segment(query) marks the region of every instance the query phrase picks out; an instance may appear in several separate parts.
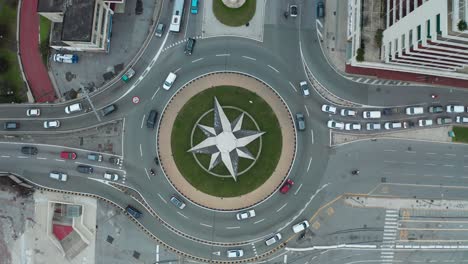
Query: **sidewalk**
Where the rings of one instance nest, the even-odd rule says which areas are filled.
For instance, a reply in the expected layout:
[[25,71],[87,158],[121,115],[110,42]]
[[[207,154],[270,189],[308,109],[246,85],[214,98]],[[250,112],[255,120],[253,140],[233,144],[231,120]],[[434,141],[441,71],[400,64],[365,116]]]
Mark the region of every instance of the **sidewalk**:
[[19,43],[21,63],[22,64],[25,76],[36,102],[42,103],[55,101],[57,98],[55,90],[52,84],[45,66],[44,66],[39,49],[39,16],[37,13],[37,0],[23,0],[21,3],[19,33]]
[[[197,204],[206,207],[221,210],[234,210],[251,206],[260,202],[269,197],[280,185],[288,175],[295,155],[296,140],[294,126],[289,112],[282,100],[271,88],[252,78],[243,75],[230,73],[219,73],[205,76],[192,82],[181,90],[174,96],[162,115],[158,131],[158,150],[162,168],[167,178],[178,192],[182,194],[188,199]],[[171,133],[177,114],[180,110],[191,97],[206,89],[221,85],[229,85],[241,87],[253,91],[263,98],[271,107],[277,116],[282,132],[282,141],[283,143],[282,152],[276,168],[270,178],[257,189],[247,194],[237,197],[224,198],[212,196],[204,193],[194,188],[184,177],[179,171],[176,164],[173,159],[171,144]]]

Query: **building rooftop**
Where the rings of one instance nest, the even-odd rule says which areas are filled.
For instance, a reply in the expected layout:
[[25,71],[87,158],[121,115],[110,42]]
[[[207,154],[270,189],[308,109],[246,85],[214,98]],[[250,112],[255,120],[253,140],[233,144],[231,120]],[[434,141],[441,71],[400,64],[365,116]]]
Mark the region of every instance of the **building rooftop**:
[[80,41],[87,42],[91,41],[92,29],[93,23],[93,19],[95,4],[95,0],[69,0],[66,10],[64,14],[62,29],[62,41]]
[[37,12],[62,12],[65,8],[65,0],[38,0],[37,7]]

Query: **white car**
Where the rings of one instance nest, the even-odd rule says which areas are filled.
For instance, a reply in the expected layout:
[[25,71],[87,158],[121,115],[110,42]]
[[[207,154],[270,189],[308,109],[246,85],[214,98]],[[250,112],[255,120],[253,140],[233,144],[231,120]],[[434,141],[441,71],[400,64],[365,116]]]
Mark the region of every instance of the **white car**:
[[391,129],[396,129],[403,128],[403,126],[401,122],[387,122],[384,124],[384,128],[388,130]]
[[372,119],[381,118],[381,111],[373,110],[375,111],[364,111],[363,114],[363,118],[368,119]]
[[455,120],[456,123],[468,123],[468,117],[461,116],[457,116]]
[[60,127],[60,121],[56,120],[48,120],[43,123],[44,128],[56,128]]
[[309,226],[309,225],[308,221],[302,221],[302,222],[295,224],[292,228],[294,233],[298,233],[308,228]]
[[268,246],[270,246],[276,243],[282,239],[282,235],[279,233],[278,233],[273,236],[269,238],[265,241],[265,244]]
[[82,104],[80,103],[76,103],[71,105],[66,106],[64,110],[66,114],[70,114],[76,112],[82,111],[83,107],[82,109]]
[[338,122],[333,120],[329,120],[327,124],[328,128],[342,130],[344,129],[344,123],[342,122]]
[[433,120],[429,119],[422,119],[417,122],[420,124],[418,125],[422,127],[427,126],[432,126],[433,124]]
[[321,110],[324,112],[332,114],[336,114],[337,112],[337,108],[333,106],[324,104],[323,106],[322,104]]
[[227,253],[227,257],[230,258],[236,258],[241,257],[245,254],[244,253],[242,249],[231,249],[233,250],[228,250]]
[[256,215],[254,210],[252,210],[254,209],[242,212],[237,213],[236,216],[237,220],[243,220],[255,217]]
[[366,129],[369,130],[380,130],[381,128],[381,124],[377,123],[367,123],[366,125]]
[[424,108],[422,107],[407,107],[406,110],[406,114],[409,115],[416,115],[423,114],[424,112]]
[[465,107],[462,105],[447,105],[446,108],[446,112],[449,113],[461,113],[465,112]]
[[346,123],[345,126],[345,130],[361,130],[361,124],[357,123]]
[[117,181],[119,179],[119,175],[115,173],[111,172],[105,172],[104,175],[104,179],[111,181]]
[[341,109],[340,113],[342,117],[343,116],[356,116],[357,112],[356,114],[356,111],[349,109]]
[[33,117],[40,116],[40,109],[28,109],[26,113],[27,116]]
[[301,81],[300,83],[300,87],[304,96],[308,96],[310,95],[310,91],[308,85],[306,81]]
[[170,72],[167,77],[163,84],[163,89],[168,90],[171,88],[177,77],[178,76],[174,73]]

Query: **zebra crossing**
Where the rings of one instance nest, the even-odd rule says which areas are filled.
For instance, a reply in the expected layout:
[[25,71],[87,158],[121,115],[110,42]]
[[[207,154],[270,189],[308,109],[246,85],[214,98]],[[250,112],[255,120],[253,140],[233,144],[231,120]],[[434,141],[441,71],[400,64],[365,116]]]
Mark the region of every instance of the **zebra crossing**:
[[353,76],[355,77],[347,77],[347,79],[348,79],[355,82],[368,84],[379,85],[391,85],[396,86],[415,85],[408,82],[400,81],[396,80],[392,80],[378,79],[363,77]]
[[[173,43],[168,46],[167,46],[161,51],[164,52],[173,47],[177,46],[186,42],[187,40],[188,42],[188,38],[181,40]],[[192,38],[197,39],[201,39],[202,37],[202,35],[200,35],[196,36],[192,37]]]
[[395,240],[397,236],[398,228],[399,211],[394,209],[387,209],[386,211],[383,237],[383,241],[381,253],[381,263],[393,263],[394,258],[394,254]]

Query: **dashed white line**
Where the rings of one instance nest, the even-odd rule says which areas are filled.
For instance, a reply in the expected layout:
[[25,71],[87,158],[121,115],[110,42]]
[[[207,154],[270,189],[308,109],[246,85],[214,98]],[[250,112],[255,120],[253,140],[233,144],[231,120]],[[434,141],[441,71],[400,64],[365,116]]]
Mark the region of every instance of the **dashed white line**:
[[158,195],[163,202],[167,204],[167,201],[163,198],[161,194],[158,193]]
[[145,168],[145,172],[146,174],[148,179],[151,180],[147,169],[145,167],[144,170]]
[[3,155],[0,157],[5,158],[9,158],[11,157],[7,155]]
[[286,202],[283,206],[282,206],[277,210],[275,211],[277,212],[281,211],[287,204]]
[[311,143],[314,144],[314,134],[312,129],[310,130],[311,134]]
[[174,73],[176,73],[182,69],[180,68],[179,68],[175,70]]
[[437,164],[430,163],[428,163],[423,165],[427,166],[434,166]]
[[[155,92],[151,98],[152,101],[158,92],[159,92],[160,88],[159,86],[158,88]],[[143,123],[142,121],[142,125],[143,127]],[[144,116],[143,119],[144,121]]]
[[384,163],[396,163],[396,161],[386,160],[384,160]]
[[449,164],[445,164],[442,166],[447,167],[454,167],[454,165]]
[[283,261],[284,263],[285,264],[287,263],[287,256],[285,253]]
[[409,150],[405,151],[407,153],[416,154],[416,151],[412,151]]
[[199,224],[206,227],[212,228],[212,226],[207,224],[201,223]]
[[200,59],[193,60],[192,63],[194,63],[202,60],[205,58],[198,58]]
[[297,90],[294,85],[290,82],[289,83],[294,90],[296,93],[297,91]]
[[456,156],[456,154],[447,153],[443,155],[450,156]]
[[216,54],[215,56],[217,57],[230,56],[230,54]]
[[29,157],[26,156],[17,156],[18,158],[25,159]]
[[246,56],[242,56],[243,58],[251,60],[256,61],[256,59],[251,57]]
[[177,212],[178,214],[187,219],[189,218],[180,212]]
[[397,150],[389,149],[385,149],[384,152],[394,152]]
[[42,160],[47,160],[47,158],[41,157],[37,157],[37,159]]
[[61,159],[55,159],[55,161],[65,162],[65,160]]
[[226,227],[226,229],[240,229],[240,226],[235,226],[233,227]]
[[270,65],[266,65],[276,72],[279,73],[279,71],[277,69]]
[[309,111],[306,105],[304,105],[308,118],[310,116]]
[[141,158],[143,156],[142,147],[141,143],[139,146]]
[[266,219],[260,219],[262,220],[255,221],[254,224],[256,224],[264,221]]
[[309,171],[311,164],[312,160],[312,156],[309,161],[309,162],[307,169],[307,173]]
[[445,178],[454,178],[456,176],[442,176]]
[[402,162],[405,164],[412,165],[416,164],[416,162],[404,161],[406,162]]
[[436,153],[428,152],[425,154],[430,155],[436,155]]

